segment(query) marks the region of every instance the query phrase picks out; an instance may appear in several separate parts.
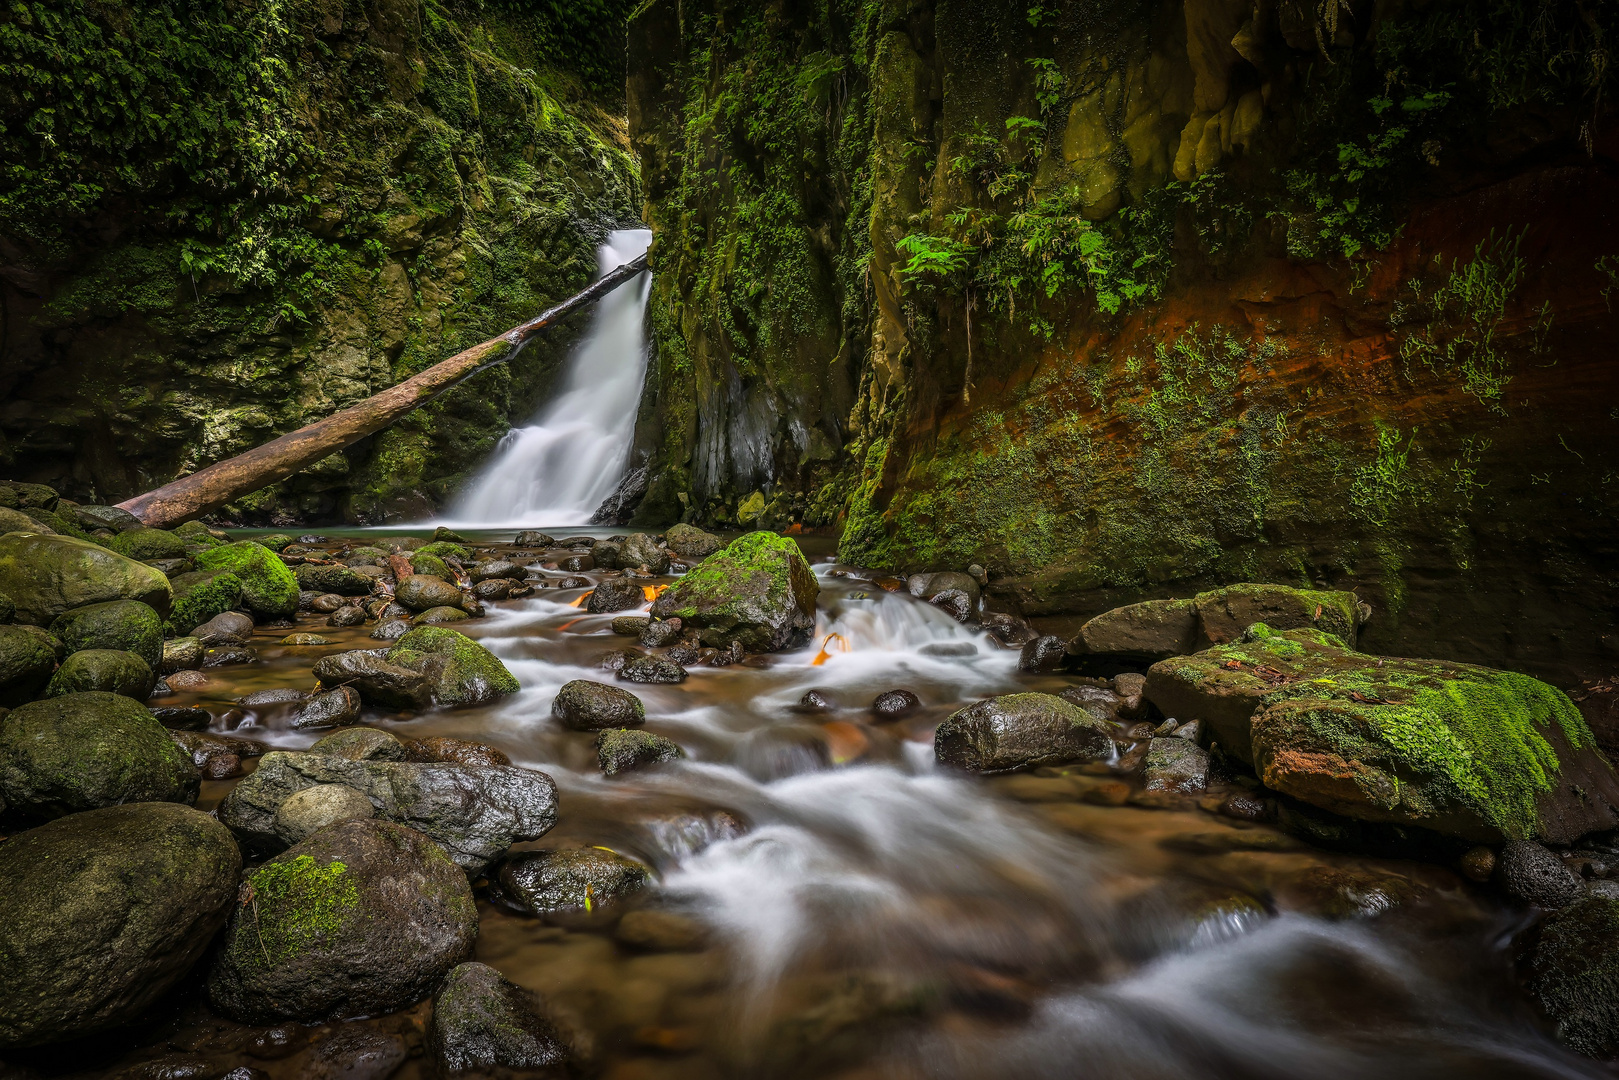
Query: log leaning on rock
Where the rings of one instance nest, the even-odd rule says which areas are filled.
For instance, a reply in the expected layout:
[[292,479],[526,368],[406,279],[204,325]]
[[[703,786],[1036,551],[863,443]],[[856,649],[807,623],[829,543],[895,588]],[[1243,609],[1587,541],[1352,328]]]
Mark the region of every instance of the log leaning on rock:
[[643,255],[615,269],[579,293],[505,333],[459,353],[348,409],[117,505],[152,528],[167,528],[217,509],[232,500],[285,479],[316,462],[380,430],[468,378],[514,355],[537,333],[646,270],[647,257]]

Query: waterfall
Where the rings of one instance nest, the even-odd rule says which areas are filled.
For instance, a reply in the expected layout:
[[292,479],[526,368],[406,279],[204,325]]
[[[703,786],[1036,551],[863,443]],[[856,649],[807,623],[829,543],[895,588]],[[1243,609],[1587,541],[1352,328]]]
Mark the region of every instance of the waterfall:
[[[560,392],[540,409],[530,425],[511,430],[450,509],[451,525],[562,527],[585,523],[620,482],[633,437],[635,419],[646,368],[644,313],[651,275],[643,274],[633,282],[619,287],[599,302],[588,331],[569,357]],[[613,232],[597,252],[601,275],[645,253],[652,239],[649,230],[623,230]]]

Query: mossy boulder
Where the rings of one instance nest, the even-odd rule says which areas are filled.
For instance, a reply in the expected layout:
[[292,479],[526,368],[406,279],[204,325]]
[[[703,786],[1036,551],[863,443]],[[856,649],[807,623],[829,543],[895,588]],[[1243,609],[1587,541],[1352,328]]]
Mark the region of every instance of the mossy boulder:
[[163,621],[154,609],[139,601],[121,600],[89,605],[66,612],[53,622],[50,629],[70,653],[90,649],[121,650],[134,653],[155,670],[163,659]]
[[1192,600],[1176,599],[1172,600],[1150,600],[1110,610],[1087,621],[1068,645],[1068,652],[1076,656],[1102,658],[1119,663],[1149,664],[1168,657],[1188,654],[1196,650],[1198,638],[1197,612]]
[[11,708],[32,700],[45,688],[65,651],[61,642],[44,630],[30,625],[0,625],[0,707]]
[[347,688],[358,693],[364,703],[391,709],[424,709],[432,706],[433,681],[425,671],[391,662],[380,650],[354,650],[324,656],[313,666],[313,673],[323,687],[333,687],[333,692]]
[[1224,751],[1252,765],[1267,786],[1313,805],[1359,820],[1415,825],[1474,840],[1533,839],[1568,842],[1587,832],[1619,825],[1619,777],[1598,750],[1581,714],[1561,691],[1525,675],[1451,662],[1377,657],[1354,652],[1332,635],[1308,627],[1280,632],[1258,623],[1238,642],[1153,665],[1144,694],[1158,709],[1180,720],[1203,720]]
[[1191,600],[1198,619],[1199,647],[1229,643],[1240,639],[1249,626],[1262,622],[1277,631],[1311,628],[1333,635],[1352,649],[1356,644],[1359,621],[1356,597],[1350,592],[1299,589],[1281,585],[1248,583],[1233,585],[1198,594]]
[[453,583],[454,575],[446,563],[437,556],[417,551],[409,561],[414,575],[420,575],[439,579],[443,581]]
[[987,699],[952,714],[935,732],[935,752],[938,762],[979,773],[997,773],[1066,762],[1091,760],[1108,756],[1112,749],[1111,725],[1079,707],[1052,694],[1020,693]]
[[119,533],[144,529],[144,525],[138,517],[128,511],[116,506],[91,504],[77,505],[58,504],[57,511],[85,529],[104,529]]
[[544,1069],[564,1064],[569,1056],[555,1026],[545,1017],[542,1003],[531,992],[508,981],[493,968],[476,962],[460,964],[446,977],[435,997],[428,1042],[436,1057],[439,1070],[446,1074],[504,1075],[507,1071]]
[[201,570],[224,570],[236,576],[241,585],[243,604],[262,620],[292,618],[297,612],[299,586],[292,571],[273,551],[249,540],[219,546],[197,554],[196,561]]
[[90,692],[108,692],[143,702],[150,697],[157,678],[154,669],[135,653],[112,649],[87,649],[70,654],[56,670],[46,688],[48,697]]
[[294,542],[294,538],[285,534],[270,534],[258,538],[257,542],[268,549],[278,554]]
[[419,832],[387,821],[346,821],[321,830],[249,874],[207,981],[208,999],[221,1013],[246,1023],[269,1023],[288,1019],[307,1022],[396,1011],[426,997],[451,969],[470,957],[478,926],[477,911],[465,873],[435,844]]
[[1558,1037],[1579,1053],[1606,1060],[1619,1052],[1619,900],[1592,896],[1579,901],[1547,918],[1527,959],[1529,992],[1546,1015],[1556,1024]]
[[668,588],[653,604],[650,615],[655,619],[680,618],[684,625],[696,629],[704,644],[720,649],[736,641],[749,651],[766,652],[792,648],[806,643],[814,629],[818,582],[794,540],[767,532],[755,532],[737,538]]
[[136,528],[120,533],[106,543],[109,548],[130,558],[141,561],[185,558],[188,552],[185,538],[166,530],[146,528]]
[[182,574],[173,579],[175,597],[169,623],[175,633],[186,635],[223,613],[236,609],[243,601],[242,581],[235,574],[224,570],[209,570]]
[[644,703],[635,695],[616,686],[587,680],[573,680],[563,685],[553,701],[552,714],[565,726],[578,732],[638,726],[645,722]]
[[585,609],[592,614],[608,613],[636,608],[645,602],[645,595],[639,583],[632,578],[608,578],[598,583],[590,594]]
[[471,557],[468,549],[456,543],[443,541],[435,541],[426,544],[416,550],[416,555],[427,555],[441,559],[453,558],[461,562],[469,561]]
[[431,702],[439,706],[461,706],[482,704],[518,691],[521,686],[496,656],[464,634],[440,627],[421,626],[402,636],[386,654],[387,662],[418,671],[428,676]]
[[296,567],[295,579],[301,589],[352,597],[369,595],[372,588],[372,580],[347,566],[332,564],[306,564]]
[[668,529],[665,536],[668,547],[683,558],[693,561],[701,561],[725,546],[725,542],[721,537],[687,524],[678,524]]
[[124,599],[145,603],[162,615],[168,615],[174,592],[163,572],[93,543],[68,536],[14,533],[0,536],[0,590],[16,604],[16,621],[47,628],[64,611],[98,603]]
[[86,692],[45,699],[20,706],[0,718],[0,796],[6,804],[35,816],[55,817],[127,802],[195,802],[200,782],[196,767],[147,709],[129,697],[105,692]]
[[0,507],[0,534],[15,532],[42,533],[48,535],[54,535],[56,531],[18,510]]
[[686,755],[680,746],[665,736],[641,730],[609,729],[599,733],[596,742],[598,764],[603,774],[610,777],[649,765],[683,759]]
[[241,858],[230,832],[209,815],[171,803],[137,802],[74,814],[13,836],[0,849],[0,949],[6,984],[0,995],[0,1048],[25,1047],[78,1038],[130,1022],[169,991],[203,955],[235,905]]

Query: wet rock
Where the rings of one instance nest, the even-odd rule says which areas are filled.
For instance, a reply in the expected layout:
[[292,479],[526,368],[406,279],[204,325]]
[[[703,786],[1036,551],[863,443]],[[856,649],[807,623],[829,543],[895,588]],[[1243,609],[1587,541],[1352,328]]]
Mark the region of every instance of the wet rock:
[[695,561],[701,561],[723,548],[726,543],[721,537],[686,524],[677,524],[666,531],[665,538],[669,548],[684,559]]
[[350,567],[342,565],[305,563],[296,568],[295,577],[300,588],[313,590],[326,594],[335,594],[346,597],[356,597],[369,595],[372,588],[372,579]]
[[686,627],[696,629],[704,645],[721,649],[736,641],[750,652],[770,652],[795,647],[807,641],[813,629],[818,584],[806,560],[792,539],[765,532],[754,532],[734,540],[665,590],[652,605],[651,616],[658,619],[680,618]]
[[898,719],[911,714],[921,708],[921,702],[917,695],[908,690],[896,689],[881,694],[873,701],[872,710],[879,719],[886,720]]
[[5,957],[6,992],[0,995],[0,1049],[70,1040],[132,1021],[171,989],[201,957],[234,903],[241,858],[228,831],[209,816],[173,803],[139,802],[74,814],[18,834],[0,847],[0,951]]
[[975,611],[973,598],[965,590],[953,589],[937,593],[929,599],[928,603],[945,611],[959,623],[971,622]]
[[1020,648],[1040,635],[1024,617],[1005,613],[993,612],[985,612],[980,615],[980,625],[1003,646],[1011,648]]
[[172,558],[168,559],[159,559],[143,560],[146,564],[163,573],[170,579],[172,588],[174,579],[181,575],[195,571],[195,564],[188,558]]
[[715,843],[735,839],[747,834],[748,826],[740,817],[729,811],[718,808],[700,811],[671,811],[648,819],[643,824],[654,848],[667,851],[677,858],[686,858],[698,853]]
[[[978,610],[980,597],[979,583],[970,575],[953,571],[910,575],[906,582],[906,589],[912,596],[951,610],[957,621],[969,621]],[[960,592],[964,599],[946,595]],[[959,609],[963,614],[957,615]]]
[[1262,622],[1277,631],[1312,628],[1335,636],[1351,648],[1355,647],[1359,620],[1354,593],[1307,590],[1268,584],[1239,584],[1199,594],[1192,601],[1198,620],[1198,648],[1239,641],[1249,626]]
[[336,644],[336,639],[328,638],[322,635],[313,633],[293,633],[279,640],[278,644],[290,647],[315,647]]
[[205,656],[205,648],[202,642],[193,636],[169,639],[163,643],[163,653],[158,666],[159,673],[165,675],[180,671],[199,668]]
[[613,619],[611,625],[614,633],[622,636],[639,637],[651,623],[651,619],[646,616],[620,616]]
[[261,545],[250,541],[242,541],[211,548],[195,556],[199,567],[205,570],[226,570],[240,580],[242,602],[255,616],[267,620],[292,618],[296,613],[299,589],[297,580],[292,571],[277,555]]
[[397,602],[416,613],[439,607],[459,608],[461,604],[461,593],[455,586],[439,578],[417,573],[400,579],[395,588],[395,597]]
[[233,645],[245,644],[252,638],[254,623],[251,617],[236,611],[228,611],[219,614],[194,629],[191,635],[204,646]]
[[1179,795],[1200,795],[1206,790],[1209,766],[1209,754],[1194,743],[1180,738],[1152,738],[1147,753],[1144,772],[1144,789],[1149,792]]
[[525,547],[548,548],[556,546],[556,542],[550,535],[537,531],[523,531],[518,533],[514,539],[514,544]]
[[468,574],[475,584],[493,580],[508,580],[518,582],[526,580],[528,573],[525,567],[512,561],[496,559],[477,563]]
[[1112,680],[1113,691],[1124,699],[1139,697],[1143,694],[1146,684],[1146,676],[1142,674],[1133,672],[1127,672],[1116,675]]
[[1550,909],[1562,908],[1578,899],[1585,889],[1582,879],[1567,868],[1559,857],[1543,846],[1532,841],[1508,840],[1501,849],[1496,876],[1505,892],[1520,902]]
[[360,727],[348,727],[334,732],[320,739],[308,749],[311,754],[335,756],[357,761],[402,761],[407,759],[406,744],[390,733],[379,729]]
[[[455,576],[453,572],[445,561],[434,555],[418,552],[409,559],[410,574],[434,578],[453,584]],[[399,577],[402,582],[408,574]]]
[[199,731],[172,730],[168,733],[174,742],[188,755],[204,779],[216,780],[227,779],[242,773],[242,761],[262,756],[269,749],[264,744],[251,740]]
[[605,613],[635,608],[644,603],[644,595],[641,588],[633,578],[609,578],[598,583],[590,595],[586,605],[586,610],[592,613]]
[[[479,618],[484,616],[485,610],[484,605],[468,592],[463,592],[461,609],[470,617]],[[423,613],[423,616],[418,616],[419,620],[424,618],[428,613]]]
[[133,652],[155,670],[163,657],[163,621],[153,608],[139,601],[120,600],[90,605],[69,610],[52,622],[50,631],[71,653],[83,650],[116,650]]
[[705,927],[697,920],[672,912],[643,908],[626,913],[619,922],[614,934],[618,941],[633,948],[660,952],[689,951],[703,948],[707,944],[708,935]]
[[57,531],[47,525],[32,518],[26,514],[7,507],[0,507],[0,535],[13,532],[30,533],[45,535],[57,535]]
[[565,726],[578,732],[637,726],[645,722],[644,704],[634,694],[611,685],[584,680],[572,680],[562,687],[552,704],[552,714]]
[[646,868],[640,863],[611,851],[595,847],[576,850],[528,851],[514,854],[501,861],[495,877],[504,903],[543,917],[561,914],[590,913],[631,898],[646,888],[649,880]]
[[508,755],[499,749],[480,742],[444,737],[431,737],[405,743],[406,759],[421,762],[447,762],[472,767],[507,766],[513,764]]
[[165,680],[172,691],[197,691],[210,686],[210,678],[201,671],[191,670],[185,670],[169,674]]
[[1189,654],[1196,649],[1198,628],[1196,608],[1191,600],[1151,600],[1111,610],[1086,621],[1068,647],[1068,651],[1078,656],[1120,663],[1150,664],[1169,657]]
[[465,873],[422,833],[385,821],[345,821],[319,831],[245,877],[242,902],[237,905],[206,985],[211,1005],[228,1016],[249,1023],[388,1013],[424,997],[454,966],[470,957],[477,928],[477,912]]
[[526,1070],[560,1066],[567,1060],[568,1053],[554,1025],[545,1017],[543,1005],[534,994],[506,980],[495,969],[480,963],[463,963],[448,974],[435,997],[428,1041],[440,1069],[447,1074],[466,1072],[485,1074],[498,1070]]
[[252,649],[224,646],[205,649],[203,665],[206,668],[257,663],[258,658],[257,653]]
[[1496,868],[1497,860],[1495,852],[1490,848],[1480,845],[1469,849],[1460,859],[1460,868],[1463,874],[1471,880],[1481,883],[1490,880]]
[[253,692],[236,698],[235,703],[251,709],[263,709],[303,703],[309,699],[310,692],[290,687],[277,687]]
[[476,873],[516,841],[537,839],[556,824],[555,784],[544,773],[513,767],[472,767],[443,763],[364,761],[306,753],[273,752],[222,801],[218,816],[246,842],[271,851],[282,846],[274,827],[275,814],[286,799],[299,790],[321,784],[343,784],[366,795],[382,819],[408,824],[440,843],[461,866]]
[[630,657],[617,672],[617,677],[631,682],[645,684],[676,684],[684,681],[688,674],[685,668],[671,658],[648,655]]
[[1422,827],[1475,841],[1494,842],[1509,834],[1566,843],[1588,832],[1613,828],[1619,819],[1619,778],[1598,752],[1580,714],[1562,692],[1527,676],[1463,664],[1369,656],[1348,650],[1336,639],[1315,629],[1299,629],[1278,633],[1258,623],[1238,643],[1160,662],[1149,670],[1145,695],[1164,715],[1200,720],[1223,751],[1252,764],[1265,786],[1344,817]]
[[17,622],[46,627],[67,610],[117,600],[132,600],[147,604],[163,616],[169,613],[174,593],[167,578],[159,571],[93,543],[66,536],[51,536],[35,533],[7,533],[0,536],[0,593],[12,599]]
[[668,572],[670,559],[668,551],[660,547],[652,536],[644,533],[635,533],[628,537],[620,547],[618,560],[621,567],[628,569],[638,569],[654,575],[661,575]]
[[1619,970],[1619,898],[1586,897],[1545,919],[1526,962],[1529,992],[1544,1013],[1557,1023],[1557,1036],[1577,1052],[1599,1059],[1611,1058],[1619,1049],[1619,997],[1614,991],[1616,974]]
[[1237,820],[1248,821],[1265,821],[1271,817],[1270,806],[1263,797],[1253,792],[1239,790],[1233,792],[1222,801],[1218,809],[1221,815]]
[[642,730],[627,730],[617,728],[601,731],[596,740],[598,765],[603,773],[609,777],[646,766],[681,759],[687,756],[678,745],[666,737]]
[[144,701],[152,694],[157,676],[146,662],[132,652],[107,649],[90,649],[71,654],[58,668],[47,685],[46,694],[52,696],[100,691]]
[[60,658],[66,652],[61,642],[43,629],[26,625],[0,625],[0,707],[15,707],[35,698],[48,684]]
[[1319,865],[1306,869],[1283,882],[1277,891],[1290,907],[1316,917],[1341,920],[1374,918],[1419,899],[1424,891],[1403,876],[1371,867],[1339,867]]
[[189,635],[194,634],[197,627],[209,623],[217,616],[242,606],[242,584],[235,574],[220,570],[209,570],[180,574],[173,579],[175,597],[169,621],[175,632]]
[[1037,672],[1058,670],[1066,660],[1067,652],[1067,642],[1059,637],[1048,635],[1033,640],[1024,645],[1020,653],[1018,665],[1019,670]]
[[375,640],[394,641],[412,629],[412,623],[402,618],[387,618],[380,621],[378,625],[369,636]]
[[107,542],[106,546],[122,555],[143,562],[152,560],[185,558],[188,553],[185,540],[169,531],[136,527],[124,531]]
[[511,595],[514,583],[510,580],[503,578],[495,578],[477,583],[472,590],[474,596],[483,601],[494,602],[505,600]]
[[302,705],[289,724],[293,729],[310,730],[341,727],[352,723],[359,718],[363,705],[360,693],[351,686],[340,686],[311,695]]
[[[338,609],[327,619],[328,625],[336,627],[344,627],[362,625],[366,620],[366,614],[362,609],[356,606],[349,605]],[[461,613],[457,612],[457,617],[464,617]]]
[[162,531],[146,529],[140,519],[128,511],[115,506],[83,504],[66,511],[67,515],[84,529],[105,529],[121,534],[133,531]]
[[952,714],[935,732],[935,753],[939,762],[977,772],[993,773],[1109,756],[1112,745],[1107,724],[1068,702],[1049,694],[1021,693],[987,699]]
[[276,811],[272,825],[278,837],[288,845],[298,844],[322,829],[346,821],[369,820],[375,817],[375,810],[369,799],[359,791],[343,785],[327,784],[305,788],[289,796]]
[[413,617],[411,621],[413,626],[424,626],[441,625],[465,621],[471,617],[468,612],[460,608],[448,606],[438,606],[423,611]]
[[681,621],[677,618],[666,620],[656,620],[649,622],[640,637],[640,643],[646,648],[658,648],[670,646],[680,639],[683,629]]
[[162,707],[149,709],[152,716],[164,727],[171,730],[200,731],[209,727],[212,721],[212,714],[206,709],[195,707]]
[[830,691],[811,689],[802,696],[797,707],[806,711],[814,712],[831,711],[837,708],[836,700]]
[[580,573],[595,569],[596,565],[592,556],[587,554],[566,556],[558,561],[558,569],[572,573]]
[[559,589],[581,589],[591,587],[591,582],[585,578],[573,576],[568,576],[558,580],[554,586]]
[[356,689],[364,700],[384,707],[404,709],[480,704],[517,691],[519,686],[500,661],[476,642],[455,631],[432,626],[415,628],[398,639],[394,647],[384,654],[362,650],[323,656],[314,666],[314,673],[324,686],[348,685]]
[[[396,1072],[409,1056],[409,1045],[402,1036],[376,1027],[351,1024],[339,1027],[337,1031],[317,1044],[297,1080],[386,1080]],[[228,1076],[222,1080],[234,1080]]]
[[1109,689],[1090,685],[1080,685],[1061,690],[1058,695],[1063,700],[1084,710],[1097,719],[1111,725],[1119,721],[1118,713],[1120,702],[1118,696]]
[[348,604],[346,598],[335,593],[316,594],[307,606],[309,610],[322,614],[332,614]]

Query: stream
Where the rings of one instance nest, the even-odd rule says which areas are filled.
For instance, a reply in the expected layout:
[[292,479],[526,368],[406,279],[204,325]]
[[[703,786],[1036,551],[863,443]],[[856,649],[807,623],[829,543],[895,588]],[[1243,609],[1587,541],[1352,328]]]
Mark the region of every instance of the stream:
[[[724,668],[694,667],[684,684],[630,687],[646,702],[647,729],[677,741],[690,759],[604,779],[596,765],[592,734],[566,730],[549,715],[552,697],[568,679],[612,680],[599,661],[630,641],[611,632],[612,616],[581,614],[582,588],[554,588],[562,576],[531,554],[521,560],[553,585],[456,626],[501,656],[523,688],[493,705],[412,716],[369,709],[361,722],[412,738],[442,735],[485,742],[557,780],[560,824],[530,849],[601,845],[651,867],[656,885],[631,905],[659,911],[674,932],[627,941],[619,933],[623,907],[552,923],[480,901],[477,958],[542,995],[594,1074],[619,1080],[710,1077],[967,1078],[1009,1077],[1236,1078],[1552,1077],[1609,1075],[1554,1043],[1514,988],[1508,942],[1519,918],[1445,867],[1327,854],[1267,826],[1203,810],[1142,807],[1107,761],[979,780],[935,767],[931,731],[952,710],[983,696],[1021,689],[1057,691],[1075,679],[1018,672],[1015,653],[931,606],[834,563],[806,539],[822,587],[815,640],[806,648]],[[255,1069],[259,1080],[314,1076],[297,1048],[366,1024],[403,1035],[419,1051],[426,1009],[309,1030],[288,1024],[272,1039],[209,1013],[194,987],[172,998],[153,1029],[62,1054],[49,1069],[179,1079],[158,1066],[178,1054]],[[336,628],[305,612],[296,627],[334,639],[324,647],[281,647],[285,627],[256,631],[257,664],[209,669],[210,685],[161,701],[210,709],[214,728],[289,749],[306,747],[325,732],[289,730],[284,715],[234,705],[237,696],[273,687],[313,688],[310,666],[324,653],[374,646],[367,626]],[[879,692],[909,688],[924,706],[901,721],[879,722],[869,706]],[[837,707],[809,715],[797,703],[813,687]],[[201,808],[212,808],[235,781],[205,782]],[[468,537],[509,556],[509,532]],[[394,1076],[428,1075],[428,1059],[416,1053]],[[1201,806],[1217,806],[1230,782],[1214,784]]]

